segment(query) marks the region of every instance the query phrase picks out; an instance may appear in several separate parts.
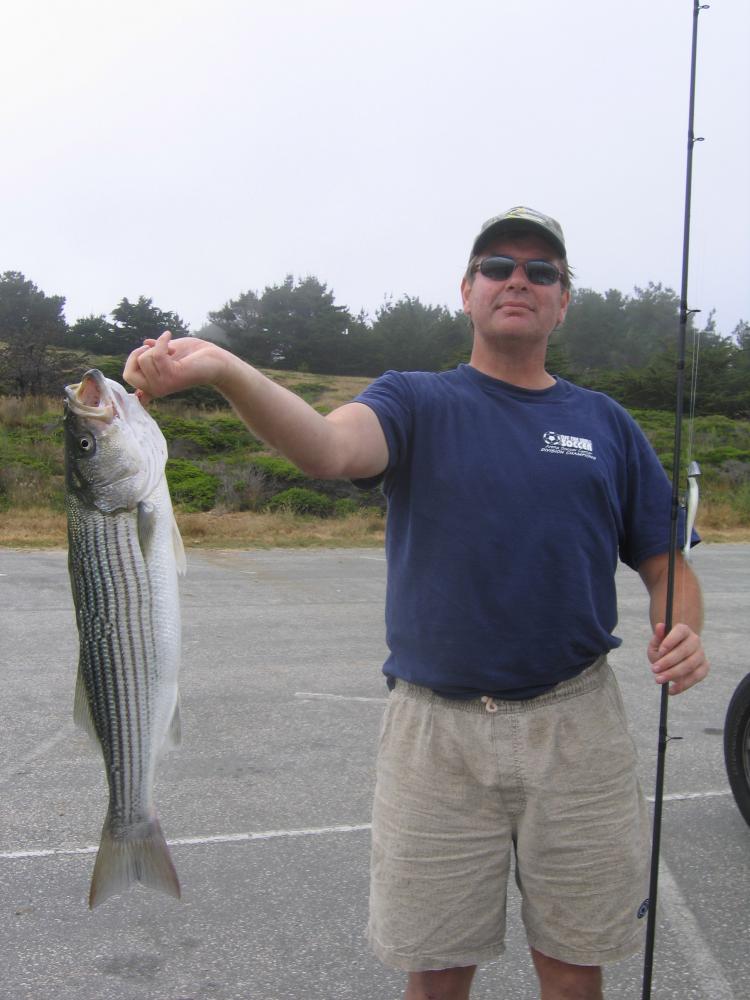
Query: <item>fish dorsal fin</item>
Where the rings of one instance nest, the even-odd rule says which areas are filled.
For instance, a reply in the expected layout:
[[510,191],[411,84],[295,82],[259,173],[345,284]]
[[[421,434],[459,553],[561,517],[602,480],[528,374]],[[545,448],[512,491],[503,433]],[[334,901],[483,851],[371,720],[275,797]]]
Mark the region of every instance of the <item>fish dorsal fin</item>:
[[87,695],[82,671],[79,663],[76,684],[74,702],[74,711],[73,716],[75,724],[85,731],[95,744],[99,747],[99,743],[96,731],[93,717]]
[[172,539],[178,575],[183,576],[186,574],[186,557],[183,543],[177,523],[173,515],[172,522]]
[[141,501],[137,507],[137,528],[140,547],[144,557],[147,557],[153,541],[156,524],[156,511],[153,503],[146,501]]

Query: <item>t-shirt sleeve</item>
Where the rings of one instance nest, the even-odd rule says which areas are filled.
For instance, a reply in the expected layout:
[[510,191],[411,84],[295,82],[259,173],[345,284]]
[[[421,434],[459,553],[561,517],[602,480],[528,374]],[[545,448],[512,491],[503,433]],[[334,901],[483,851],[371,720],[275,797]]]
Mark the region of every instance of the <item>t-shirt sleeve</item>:
[[387,442],[389,458],[387,468],[378,476],[370,479],[353,481],[356,486],[365,489],[378,485],[389,473],[407,460],[413,417],[414,394],[408,378],[403,372],[387,371],[355,398],[355,402],[364,403],[374,411],[379,421]]

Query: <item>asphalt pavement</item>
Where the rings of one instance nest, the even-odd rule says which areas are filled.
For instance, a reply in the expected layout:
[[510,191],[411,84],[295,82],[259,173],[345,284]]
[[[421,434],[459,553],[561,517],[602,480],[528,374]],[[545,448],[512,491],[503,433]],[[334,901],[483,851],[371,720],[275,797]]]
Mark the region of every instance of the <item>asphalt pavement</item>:
[[[402,975],[385,969],[369,954],[364,937],[367,916],[369,825],[375,749],[386,691],[380,669],[385,655],[383,632],[385,557],[376,550],[190,551],[182,589],[184,652],[181,680],[183,744],[159,761],[155,799],[184,892],[180,902],[139,886],[89,912],[85,900],[107,800],[101,758],[71,720],[78,643],[63,551],[0,550],[0,904],[1,1000],[390,1000],[401,997]],[[726,708],[734,688],[750,669],[750,546],[701,544],[693,556],[708,605],[705,642],[714,667],[707,682],[670,702],[670,733],[683,739],[669,744],[653,998],[664,1000],[745,1000],[750,994],[750,833],[729,792],[723,763],[722,732]],[[647,795],[653,793],[659,698],[646,664],[647,601],[638,576],[625,568],[618,575],[622,645],[611,657],[626,700]],[[513,894],[506,956],[479,970],[472,1000],[532,1000],[538,995]],[[611,966],[606,975],[607,1000],[640,997],[641,957]]]

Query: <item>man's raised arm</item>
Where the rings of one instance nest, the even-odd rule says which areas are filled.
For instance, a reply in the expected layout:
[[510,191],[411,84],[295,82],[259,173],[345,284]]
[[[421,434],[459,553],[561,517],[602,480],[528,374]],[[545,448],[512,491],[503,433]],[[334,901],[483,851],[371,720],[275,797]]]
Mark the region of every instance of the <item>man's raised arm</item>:
[[166,395],[199,385],[211,385],[225,397],[251,431],[284,455],[305,473],[318,478],[368,478],[382,473],[388,462],[387,443],[378,419],[368,406],[357,402],[346,404],[324,417],[299,397],[271,380],[239,358],[215,344],[191,337],[172,340],[168,331],[156,340],[149,340],[129,356],[124,369],[124,379],[139,391],[143,400]]

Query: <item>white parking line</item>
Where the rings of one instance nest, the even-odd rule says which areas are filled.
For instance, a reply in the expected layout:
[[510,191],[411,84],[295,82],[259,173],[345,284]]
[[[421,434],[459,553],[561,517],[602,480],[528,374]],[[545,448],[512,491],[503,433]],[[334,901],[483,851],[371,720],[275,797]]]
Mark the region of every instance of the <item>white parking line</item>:
[[[353,833],[371,830],[371,824],[352,824],[314,828],[307,828],[210,835],[202,837],[190,837],[169,839],[167,843],[173,847],[264,841],[283,838],[291,838]],[[64,848],[32,849],[16,851],[0,851],[0,860],[19,860],[66,856],[95,854],[98,850],[98,846],[91,845],[80,848]]]
[[[672,793],[663,795],[663,801],[667,802],[672,801],[684,801],[707,798],[727,796],[732,793],[728,788],[724,790],[709,790],[701,792],[689,793]],[[646,801],[654,803],[655,797],[653,796],[646,796]]]
[[350,696],[330,693],[310,692],[295,692],[294,697],[307,700],[329,700],[380,703],[386,703],[388,699],[384,697]]
[[[353,833],[371,830],[371,823],[328,826],[315,828],[297,828],[293,829],[208,835],[200,837],[188,837],[169,839],[168,844],[175,847],[230,843],[237,843],[278,839]],[[0,860],[18,860],[38,858],[95,854],[98,850],[97,844],[76,848],[46,848],[9,851],[0,851]],[[708,791],[698,793],[676,794],[665,796],[665,800],[674,801],[692,800],[727,795],[731,793],[722,791]],[[369,701],[377,701],[386,699],[358,698],[352,700]],[[675,888],[673,879],[669,875],[669,885]],[[660,865],[660,871],[666,870],[663,860]],[[330,696],[344,698],[347,696]]]
[[674,932],[674,940],[681,951],[686,965],[692,970],[697,994],[713,1000],[736,1000],[734,991],[724,975],[721,967],[714,957],[702,934],[693,914],[681,893],[668,867],[661,860],[659,868],[659,889],[657,905],[665,913]]
[[[687,964],[691,969],[700,992],[714,1000],[735,1000],[735,995],[705,939],[670,870],[662,860],[660,864],[659,887],[659,905],[675,932],[675,938]],[[365,832],[371,829],[371,823],[362,823],[309,828],[300,828],[176,838],[168,840],[170,847],[188,847],[238,843]],[[82,848],[64,848],[32,849],[0,852],[0,860],[32,860],[44,858],[96,854],[98,846],[90,845]],[[722,791],[666,796],[671,801],[706,798],[729,794]]]

